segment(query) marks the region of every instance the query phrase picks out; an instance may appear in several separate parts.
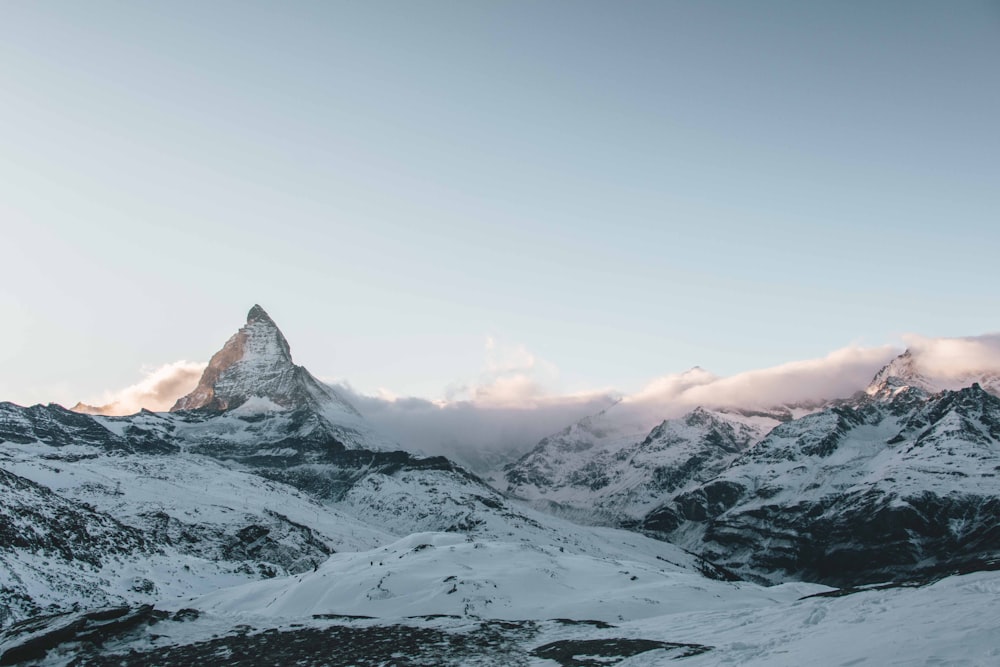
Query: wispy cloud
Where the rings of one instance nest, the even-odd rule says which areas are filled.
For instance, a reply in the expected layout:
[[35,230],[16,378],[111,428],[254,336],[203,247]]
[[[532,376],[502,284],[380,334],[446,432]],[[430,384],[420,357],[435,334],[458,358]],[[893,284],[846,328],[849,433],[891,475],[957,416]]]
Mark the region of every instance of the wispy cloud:
[[791,362],[772,367],[753,370],[726,377],[716,376],[698,367],[654,379],[639,391],[624,398],[608,415],[624,432],[644,433],[664,419],[676,418],[699,406],[713,408],[767,409],[789,406],[809,406],[833,399],[848,397],[865,388],[879,369],[900,352],[897,348],[887,345],[878,347],[851,346],[837,350],[821,358]]
[[[753,370],[722,378],[711,378],[706,374],[698,374],[698,382],[674,386],[660,379],[637,396],[635,400],[674,402],[686,407],[698,405],[717,407],[765,408],[791,404],[807,404],[848,397],[866,386],[877,371],[901,351],[895,347],[887,345],[878,347],[851,346],[834,351],[822,358],[795,361],[767,368]],[[656,391],[664,385],[668,391]]]
[[925,375],[943,380],[958,379],[977,373],[1000,373],[1000,334],[995,333],[972,337],[948,338],[933,338],[910,334],[903,337],[915,360],[918,371]]
[[588,415],[612,405],[619,397],[608,390],[566,395],[559,391],[559,370],[555,365],[541,358],[521,344],[511,344],[489,336],[484,342],[482,367],[474,377],[447,386],[442,400],[395,396],[391,391],[381,389],[373,396],[357,392],[344,382],[337,385],[378,429],[405,446],[433,455],[445,455],[475,469],[484,470],[498,462],[526,451],[544,437]]
[[538,407],[548,399],[558,381],[559,372],[555,365],[540,358],[521,344],[504,344],[489,336],[484,343],[484,366],[475,380],[452,384],[445,389],[446,402],[469,401],[481,406],[516,408]]
[[207,363],[203,362],[190,362],[182,360],[160,366],[149,371],[141,381],[116,392],[107,392],[101,399],[94,401],[97,405],[78,404],[74,409],[81,412],[108,415],[123,415],[134,414],[144,408],[153,411],[168,411],[177,399],[194,389]]
[[600,392],[570,396],[543,396],[530,389],[528,400],[524,400],[526,394],[516,391],[506,394],[502,402],[497,401],[498,394],[477,392],[478,399],[435,401],[412,397],[369,396],[354,391],[347,385],[337,386],[375,427],[407,448],[418,450],[431,455],[445,455],[478,470],[485,470],[497,463],[528,450],[542,438],[613,404],[617,397]]

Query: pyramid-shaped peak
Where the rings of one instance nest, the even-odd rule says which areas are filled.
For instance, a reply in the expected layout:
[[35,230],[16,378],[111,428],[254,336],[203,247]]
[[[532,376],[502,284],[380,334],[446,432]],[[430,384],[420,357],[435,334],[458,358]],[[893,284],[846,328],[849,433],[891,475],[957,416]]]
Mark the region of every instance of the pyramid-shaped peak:
[[289,344],[278,327],[260,305],[254,305],[249,311],[246,324],[230,338],[220,350],[213,355],[196,388],[176,402],[171,411],[202,409],[226,410],[238,407],[252,398],[264,399],[280,408],[312,407],[325,409],[335,403],[340,411],[357,414],[347,401],[318,381],[305,369],[293,363]]

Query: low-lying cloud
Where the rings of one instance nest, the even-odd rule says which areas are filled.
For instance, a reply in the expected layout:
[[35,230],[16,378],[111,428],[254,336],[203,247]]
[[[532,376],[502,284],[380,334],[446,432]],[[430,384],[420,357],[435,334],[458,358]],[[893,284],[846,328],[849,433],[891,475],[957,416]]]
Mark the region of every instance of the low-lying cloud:
[[195,388],[207,364],[203,362],[190,362],[182,360],[160,366],[149,371],[143,379],[135,384],[116,392],[108,392],[99,401],[93,401],[99,405],[79,404],[72,409],[81,412],[113,416],[134,414],[144,409],[156,412],[167,411],[171,408],[178,398],[187,394]]
[[919,372],[927,376],[943,380],[951,380],[962,379],[970,375],[986,373],[1000,373],[1000,334],[990,334],[972,337],[948,338],[931,338],[912,334],[904,337]]
[[899,350],[891,345],[869,348],[853,346],[839,349],[821,358],[791,362],[768,368],[753,370],[726,377],[716,377],[698,368],[683,374],[666,376],[655,380],[640,392],[627,398],[626,402],[641,404],[660,404],[677,405],[683,408],[698,406],[713,407],[754,408],[760,409],[788,405],[808,405],[839,398],[845,398],[866,387],[878,370],[899,354]]
[[586,416],[611,406],[618,398],[608,393],[597,393],[574,396],[540,396],[532,392],[529,400],[520,406],[510,402],[496,404],[494,395],[483,401],[470,400],[436,401],[412,397],[391,399],[361,394],[342,384],[337,387],[376,428],[408,449],[415,449],[429,455],[443,455],[457,460],[475,470],[485,471],[504,461],[528,451],[544,437],[560,430]]
[[620,396],[607,390],[568,395],[558,392],[559,372],[556,366],[528,350],[524,345],[504,343],[490,336],[485,340],[483,365],[475,377],[448,385],[442,401],[411,397],[399,398],[382,389],[376,397],[355,392],[347,383],[337,383],[337,389],[344,393],[376,428],[408,448],[432,455],[442,455],[455,459],[475,470],[484,471],[527,451],[543,438],[589,415],[611,406]]

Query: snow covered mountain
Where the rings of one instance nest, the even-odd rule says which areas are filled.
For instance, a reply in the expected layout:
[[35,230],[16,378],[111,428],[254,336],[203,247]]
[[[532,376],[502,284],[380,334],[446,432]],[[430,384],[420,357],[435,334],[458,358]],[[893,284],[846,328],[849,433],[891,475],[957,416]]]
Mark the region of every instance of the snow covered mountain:
[[[608,562],[641,556],[652,563],[675,563],[689,571],[714,573],[711,567],[671,545],[635,535],[629,537],[576,527],[562,520],[514,504],[461,467],[441,457],[422,458],[388,445],[352,406],[292,363],[284,337],[263,310],[254,306],[245,325],[214,358],[197,389],[179,402],[175,412],[113,417],[78,414],[55,405],[26,407],[0,403],[0,466],[4,471],[0,503],[13,509],[4,516],[4,531],[28,537],[0,544],[0,555],[7,567],[0,582],[0,601],[8,606],[5,623],[39,611],[58,611],[74,603],[92,605],[138,603],[196,594],[250,580],[295,575],[316,568],[334,552],[367,550],[420,531],[460,533],[470,540],[546,545],[568,555]],[[74,583],[85,564],[94,571],[86,591]],[[123,536],[120,547],[110,543],[116,530]],[[127,581],[108,572],[130,573]],[[40,514],[27,512],[32,506],[45,508]]]
[[317,411],[355,418],[361,416],[353,406],[331,388],[315,379],[306,369],[293,363],[289,344],[275,323],[260,305],[254,305],[248,313],[246,325],[231,337],[220,350],[213,355],[196,388],[189,394],[179,399],[170,411],[205,409],[219,411],[236,409],[251,399],[264,399],[284,408],[308,407]]
[[977,383],[959,390],[938,390],[925,376],[914,373],[912,355],[904,354],[878,373],[862,399],[779,425],[718,475],[692,489],[683,490],[645,517],[643,527],[700,553],[734,571],[772,581],[798,578],[837,585],[921,577],[935,572],[974,568],[1000,557],[1000,400]]
[[223,586],[310,569],[337,550],[368,548],[392,537],[297,490],[210,457],[186,452],[166,416],[149,413],[112,420],[75,414],[56,406],[21,407],[0,403],[0,532],[0,625],[28,615],[59,610],[73,604],[88,606],[148,602],[209,591]]
[[754,444],[783,419],[791,419],[791,414],[784,411],[745,414],[698,408],[679,418],[664,420],[650,429],[644,421],[615,413],[628,411],[629,407],[619,404],[591,417],[586,418],[543,440],[529,453],[504,469],[505,489],[514,496],[534,501],[537,505],[579,516],[583,514],[612,525],[628,524],[642,517],[671,494],[691,484],[707,480],[719,472],[743,451]]
[[592,522],[637,528],[678,543],[729,570],[766,581],[802,579],[840,585],[920,576],[948,567],[971,567],[1000,555],[1000,535],[994,518],[1000,508],[1000,402],[995,371],[940,372],[918,351],[907,351],[881,369],[866,389],[849,398],[810,408],[751,412],[696,409],[681,417],[665,420],[646,433],[641,432],[649,415],[621,403],[541,441],[536,448],[503,471],[507,491],[550,511]]
[[[288,344],[271,318],[255,305],[244,326],[214,355],[198,386],[169,412],[113,417],[79,414],[56,405],[24,407],[0,402],[0,664],[247,664],[665,664],[681,658],[693,664],[850,664],[931,658],[954,664],[991,664],[1000,654],[993,613],[1000,565],[1000,399],[990,373],[940,377],[913,353],[892,361],[858,397],[821,406],[758,412],[698,408],[671,420],[625,401],[552,435],[503,473],[506,495],[444,457],[418,457],[381,436],[345,398],[293,363]],[[905,584],[833,591],[826,586],[894,580]],[[635,528],[631,531],[571,522],[552,513]]]
[[[246,325],[233,335],[211,359],[195,389],[177,401],[170,412],[196,412],[210,418],[201,420],[189,433],[204,441],[213,429],[218,436],[212,439],[213,444],[239,448],[243,443],[274,439],[276,435],[283,434],[300,442],[336,443],[345,449],[399,449],[374,432],[357,410],[334,389],[318,381],[304,367],[293,364],[289,344],[275,323],[259,305],[254,305],[248,313]],[[252,455],[248,450],[231,452],[241,456]]]

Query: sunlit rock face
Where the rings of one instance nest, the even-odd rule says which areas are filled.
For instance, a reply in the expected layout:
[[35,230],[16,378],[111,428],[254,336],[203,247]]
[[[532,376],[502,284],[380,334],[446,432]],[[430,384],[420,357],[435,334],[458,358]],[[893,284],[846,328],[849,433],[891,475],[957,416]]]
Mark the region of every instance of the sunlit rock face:
[[358,414],[348,401],[317,380],[304,368],[293,363],[288,342],[273,320],[258,304],[248,312],[246,324],[226,342],[222,348],[213,355],[196,388],[189,394],[179,399],[171,411],[203,409],[218,411],[237,408],[252,398],[266,399],[281,407],[334,407],[349,414]]

